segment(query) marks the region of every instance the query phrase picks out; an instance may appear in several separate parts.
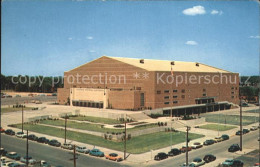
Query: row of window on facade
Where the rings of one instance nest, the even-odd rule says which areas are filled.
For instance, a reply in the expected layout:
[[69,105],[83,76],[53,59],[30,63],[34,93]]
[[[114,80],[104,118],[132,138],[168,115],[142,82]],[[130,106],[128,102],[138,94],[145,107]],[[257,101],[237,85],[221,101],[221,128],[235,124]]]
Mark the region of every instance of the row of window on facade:
[[[176,104],[178,103],[178,101],[174,101],[171,103]],[[170,102],[168,101],[166,102],[163,103],[165,104],[170,104]]]

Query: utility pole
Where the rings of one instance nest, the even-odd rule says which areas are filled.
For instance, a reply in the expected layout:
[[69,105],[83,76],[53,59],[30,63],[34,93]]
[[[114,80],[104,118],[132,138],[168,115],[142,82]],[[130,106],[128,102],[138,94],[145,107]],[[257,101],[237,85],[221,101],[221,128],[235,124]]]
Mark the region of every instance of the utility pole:
[[126,133],[127,135],[126,130],[126,119],[125,122],[125,129],[124,142],[124,161],[126,158]]
[[29,157],[28,153],[29,149],[28,136],[28,131],[27,129],[27,134],[26,141],[27,139],[26,150],[26,167],[28,167],[29,163],[28,155]]
[[73,155],[74,163],[74,167],[76,167],[76,158],[77,160],[76,153],[76,146],[74,145]]
[[64,127],[65,131],[65,142],[66,144],[66,139],[67,127],[67,115],[66,113],[65,120],[65,129]]
[[24,117],[23,104],[22,106],[22,133],[24,130],[24,125],[23,127],[24,121]]
[[243,136],[242,127],[242,99],[240,95],[240,151],[242,151],[242,134]]
[[189,143],[188,139],[189,141],[188,136],[188,132],[190,129],[190,127],[188,126],[186,126],[187,130],[186,128],[186,166],[188,166],[188,141]]

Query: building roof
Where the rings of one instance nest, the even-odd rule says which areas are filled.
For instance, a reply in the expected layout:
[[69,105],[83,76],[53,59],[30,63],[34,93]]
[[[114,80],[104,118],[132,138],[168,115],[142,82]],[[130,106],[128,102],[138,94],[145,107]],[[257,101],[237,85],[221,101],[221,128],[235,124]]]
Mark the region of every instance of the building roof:
[[[207,65],[201,63],[193,62],[174,61],[164,60],[145,59],[131,58],[116,57],[112,57],[104,56],[106,57],[114,59],[124,63],[128,64],[144,69],[148,71],[171,71],[171,67],[173,71],[184,72],[198,72],[221,73],[232,73],[232,72],[221,69]],[[171,62],[174,62],[174,65],[171,65]],[[142,62],[144,63],[140,63],[140,60],[144,61]]]

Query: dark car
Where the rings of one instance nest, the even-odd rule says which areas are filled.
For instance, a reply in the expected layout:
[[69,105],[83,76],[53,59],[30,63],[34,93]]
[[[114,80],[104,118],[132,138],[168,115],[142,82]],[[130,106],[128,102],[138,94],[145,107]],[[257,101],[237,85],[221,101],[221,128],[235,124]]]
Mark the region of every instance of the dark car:
[[48,139],[44,137],[41,137],[37,139],[37,142],[41,143],[45,143],[45,144],[49,143],[49,140]]
[[1,156],[5,156],[7,153],[7,152],[4,148],[0,148],[0,154]]
[[168,155],[166,154],[167,153],[162,152],[158,153],[156,156],[155,154],[154,160],[161,160],[169,158],[168,157]]
[[207,163],[211,162],[216,160],[216,157],[215,156],[211,154],[208,154],[204,156],[203,160]]
[[15,132],[11,129],[7,129],[5,132],[5,134],[10,135],[15,135]]
[[20,155],[15,152],[8,152],[6,155],[6,157],[12,159],[16,160],[20,160]]
[[228,148],[228,152],[235,152],[239,150],[240,150],[240,146],[237,144],[233,144]]
[[243,129],[243,134],[249,133],[251,131],[248,129]]
[[175,156],[181,154],[181,151],[179,149],[175,148],[172,149],[168,152],[168,156]]
[[37,141],[38,139],[39,138],[35,135],[33,134],[29,134],[31,135],[28,135],[28,139],[30,140]]
[[224,160],[226,161],[222,163],[222,166],[225,167],[243,167],[244,163],[240,160],[235,160],[237,159],[233,160],[235,159],[226,159],[228,160]]
[[211,139],[207,140],[202,144],[205,145],[211,145],[215,143],[215,141]]
[[48,144],[52,146],[59,147],[61,146],[61,143],[54,139],[52,140],[50,140]]
[[224,134],[221,136],[223,140],[228,140],[229,138],[229,136],[225,134]]

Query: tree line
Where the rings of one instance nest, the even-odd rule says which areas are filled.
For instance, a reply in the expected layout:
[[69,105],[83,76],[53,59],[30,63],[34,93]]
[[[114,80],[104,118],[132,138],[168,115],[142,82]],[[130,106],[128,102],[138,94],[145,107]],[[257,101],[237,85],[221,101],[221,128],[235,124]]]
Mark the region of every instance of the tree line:
[[63,86],[63,77],[61,76],[54,77],[48,76],[47,77],[43,76],[30,76],[26,75],[24,76],[20,75],[16,76],[6,76],[2,74],[1,75],[1,90],[11,90],[21,92],[36,92],[49,93],[56,92],[57,90],[57,88],[62,88]]

